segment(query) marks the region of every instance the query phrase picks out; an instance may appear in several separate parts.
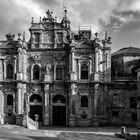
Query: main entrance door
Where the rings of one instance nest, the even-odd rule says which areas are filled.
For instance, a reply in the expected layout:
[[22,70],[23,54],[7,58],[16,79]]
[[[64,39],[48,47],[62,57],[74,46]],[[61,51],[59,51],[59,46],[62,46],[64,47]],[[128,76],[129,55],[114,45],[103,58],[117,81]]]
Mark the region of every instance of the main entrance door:
[[58,126],[65,126],[66,124],[66,106],[53,106],[53,125]]
[[52,112],[52,125],[59,126],[65,126],[66,124],[66,101],[64,96],[62,95],[55,95],[53,98],[52,103],[53,101]]
[[30,111],[29,115],[34,121],[35,119],[36,114],[38,116],[37,120],[38,122],[42,122],[43,114],[43,109],[42,100],[41,96],[37,94],[33,94],[30,98]]
[[38,122],[42,122],[42,116],[43,118],[42,114],[43,116],[42,111],[42,106],[34,105],[30,105],[30,116],[34,121],[35,119],[35,114],[39,115],[38,116]]

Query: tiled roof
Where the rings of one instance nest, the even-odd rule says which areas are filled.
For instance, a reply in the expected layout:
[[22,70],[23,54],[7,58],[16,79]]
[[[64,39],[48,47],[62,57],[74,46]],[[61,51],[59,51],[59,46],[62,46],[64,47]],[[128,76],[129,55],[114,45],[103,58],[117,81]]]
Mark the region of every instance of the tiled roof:
[[125,47],[127,48],[123,48],[118,51],[113,53],[112,56],[121,55],[140,55],[140,48],[130,47]]

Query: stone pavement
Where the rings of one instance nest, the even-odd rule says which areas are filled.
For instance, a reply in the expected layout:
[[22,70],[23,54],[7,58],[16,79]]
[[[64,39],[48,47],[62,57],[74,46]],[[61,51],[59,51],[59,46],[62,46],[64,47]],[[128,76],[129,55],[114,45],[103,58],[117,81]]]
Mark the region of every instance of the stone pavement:
[[[120,132],[120,127],[95,127],[97,128],[89,127],[78,127],[74,128],[66,127],[42,127],[42,130],[30,130],[19,126],[13,125],[0,125],[0,140],[12,140],[12,136],[13,138],[13,140],[17,139],[17,140],[21,138],[21,140],[27,139],[28,140],[119,140],[119,139],[114,137],[114,133],[116,132]],[[136,133],[138,129],[134,128],[126,128],[126,132]],[[6,137],[8,136],[9,134],[9,136],[7,139]],[[10,139],[8,138],[11,137]],[[6,134],[7,136],[5,136]]]

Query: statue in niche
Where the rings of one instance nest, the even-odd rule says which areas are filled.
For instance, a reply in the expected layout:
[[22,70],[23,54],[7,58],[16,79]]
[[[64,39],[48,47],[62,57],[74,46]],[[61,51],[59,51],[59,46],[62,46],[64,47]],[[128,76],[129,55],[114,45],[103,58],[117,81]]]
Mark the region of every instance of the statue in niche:
[[45,71],[48,75],[50,73],[51,65],[52,64],[47,64],[45,67]]
[[32,34],[32,43],[36,42],[35,41],[35,36],[36,35]]

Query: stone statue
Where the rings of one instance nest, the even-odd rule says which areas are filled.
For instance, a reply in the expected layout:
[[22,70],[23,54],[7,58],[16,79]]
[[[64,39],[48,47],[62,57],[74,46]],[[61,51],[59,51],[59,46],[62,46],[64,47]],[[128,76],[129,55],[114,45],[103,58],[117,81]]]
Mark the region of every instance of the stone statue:
[[51,65],[52,64],[47,64],[45,68],[47,74],[49,74],[50,73]]

